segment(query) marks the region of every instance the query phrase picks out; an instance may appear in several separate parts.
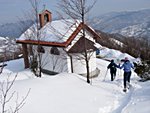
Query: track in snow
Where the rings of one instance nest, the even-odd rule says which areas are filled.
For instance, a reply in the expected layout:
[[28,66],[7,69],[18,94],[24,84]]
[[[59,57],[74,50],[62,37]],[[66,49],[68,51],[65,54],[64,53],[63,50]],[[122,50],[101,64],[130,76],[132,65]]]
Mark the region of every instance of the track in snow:
[[125,110],[123,109],[127,109],[126,108],[130,102],[130,100],[131,100],[134,89],[133,86],[129,89],[130,90],[125,93],[125,95],[124,93],[125,97],[124,96],[121,103],[120,101],[120,106],[111,113],[121,113]]

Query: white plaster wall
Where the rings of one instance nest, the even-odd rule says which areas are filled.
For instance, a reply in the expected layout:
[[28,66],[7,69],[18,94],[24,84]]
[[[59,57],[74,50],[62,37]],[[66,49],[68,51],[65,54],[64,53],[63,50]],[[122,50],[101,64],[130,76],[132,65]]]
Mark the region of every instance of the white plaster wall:
[[[49,47],[43,46],[45,50],[45,53],[41,53],[42,57],[42,68],[47,70],[57,72],[59,73],[64,72],[71,73],[71,61],[69,56],[65,53],[63,49],[59,48],[58,48],[60,52],[60,55],[54,55],[50,54],[51,47]],[[85,59],[82,59],[83,55],[79,54],[72,54],[73,66],[73,72],[79,74],[83,74],[87,73]],[[95,70],[96,68],[96,53],[94,52],[92,52],[90,56],[89,65],[89,71],[91,72]],[[37,47],[38,46],[34,47],[37,48]]]
[[45,47],[45,55],[44,53],[42,57],[43,69],[44,69],[60,73],[61,72],[68,72],[68,68],[67,57],[64,53],[62,49],[58,48],[60,52],[60,55],[56,55],[50,54],[50,49],[52,48],[48,47]]
[[90,57],[89,64],[90,70],[89,68],[90,72],[91,72],[95,70],[97,68],[96,63],[96,52],[92,52],[92,56]]
[[[45,53],[41,53],[42,59],[42,68],[50,71],[58,72],[59,73],[64,72],[68,72],[71,70],[69,69],[68,68],[68,64],[67,62],[69,61],[68,58],[63,50],[64,49],[58,48],[60,52],[60,55],[54,55],[50,54],[51,47],[43,46],[42,45],[43,49],[44,47]],[[33,47],[36,48],[37,48],[37,46]]]
[[[86,64],[85,60],[86,59],[80,58],[84,56],[80,54],[72,54],[74,55],[73,58],[73,71],[74,73],[83,74],[87,73]],[[91,72],[95,70],[96,68],[96,54],[94,51],[91,57],[90,56],[89,65],[89,71]]]
[[71,60],[69,56],[67,56],[67,65],[68,73],[72,73],[71,68]]

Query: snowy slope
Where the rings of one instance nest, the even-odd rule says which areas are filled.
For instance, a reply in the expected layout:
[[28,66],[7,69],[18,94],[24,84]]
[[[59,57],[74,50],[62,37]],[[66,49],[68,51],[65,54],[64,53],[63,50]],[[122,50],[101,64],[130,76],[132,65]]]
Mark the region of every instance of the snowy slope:
[[99,55],[100,57],[106,60],[113,60],[111,59],[115,60],[116,64],[117,63],[126,57],[128,57],[128,58],[131,62],[135,62],[140,61],[140,59],[136,59],[130,55],[126,53],[123,53],[118,50],[110,49],[106,47],[101,47]]
[[10,51],[15,51],[15,48],[17,50],[18,45],[16,45],[16,40],[15,39],[11,39],[8,37],[0,37],[0,52],[4,52],[7,51],[12,52]]
[[14,39],[12,39],[8,37],[0,37],[0,56],[7,55],[8,58],[10,58],[8,56],[12,56],[13,57],[15,53],[16,51],[16,53],[20,51],[20,45],[16,44],[16,40]]
[[[18,76],[14,85],[10,93],[14,91],[18,92],[19,96],[18,102],[24,97],[30,88],[31,90],[26,100],[25,105],[21,108],[20,113],[149,113],[150,111],[149,102],[150,104],[150,94],[149,89],[150,81],[143,83],[136,81],[139,79],[133,71],[132,75],[131,83],[133,87],[126,93],[122,92],[123,84],[122,86],[123,71],[118,69],[117,74],[115,81],[111,82],[110,79],[110,75],[107,71],[107,65],[110,63],[104,60],[97,59],[97,66],[101,71],[98,77],[91,79],[91,84],[86,84],[86,78],[80,76],[76,74],[61,73],[55,76],[50,76],[43,74],[41,78],[36,78],[30,70],[25,70],[23,66],[23,59],[7,62],[8,66],[4,68],[4,70],[0,77],[1,82],[6,79],[9,73],[12,73],[9,79],[11,81],[16,73],[18,73]],[[14,107],[16,99],[14,95],[13,99],[6,105],[9,106]],[[138,109],[140,105],[140,110]],[[106,74],[106,79],[105,77]],[[1,105],[0,108],[1,110]]]
[[102,15],[95,17],[91,20],[92,26],[94,28],[98,30],[99,30],[110,33],[117,33],[121,34],[125,36],[134,36],[139,37],[141,36],[146,37],[150,37],[150,9],[143,9],[145,10],[131,11],[113,12]]
[[149,37],[150,33],[150,22],[145,22],[144,24],[144,22],[140,24],[137,24],[123,28],[119,30],[113,31],[113,33],[118,33],[124,36],[127,36],[132,37],[133,36],[138,37],[142,36],[140,37]]

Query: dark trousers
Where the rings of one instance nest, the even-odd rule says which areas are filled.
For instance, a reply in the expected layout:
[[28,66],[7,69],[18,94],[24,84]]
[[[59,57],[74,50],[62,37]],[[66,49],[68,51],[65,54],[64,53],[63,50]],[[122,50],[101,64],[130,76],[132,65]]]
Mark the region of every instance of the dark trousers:
[[124,88],[126,88],[126,82],[129,82],[130,83],[131,71],[129,72],[124,72]]
[[111,81],[113,81],[114,80],[116,75],[116,71],[110,71],[111,77]]

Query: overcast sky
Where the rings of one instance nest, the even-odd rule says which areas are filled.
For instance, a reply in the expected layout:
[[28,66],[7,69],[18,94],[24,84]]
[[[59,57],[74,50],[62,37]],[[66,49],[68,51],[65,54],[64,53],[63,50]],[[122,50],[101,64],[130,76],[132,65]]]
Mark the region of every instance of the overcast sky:
[[[150,8],[150,0],[97,0],[97,2],[94,7],[92,11],[91,10],[92,16],[96,16],[110,12],[117,11],[115,12],[126,11],[130,11],[137,10],[146,9]],[[15,22],[19,19],[17,18],[23,15],[22,13],[25,12],[29,11],[31,8],[31,4],[30,6],[29,0],[0,0],[0,24],[6,23]],[[43,4],[46,4],[46,8],[51,11],[54,17],[56,17],[56,15],[55,11],[59,9],[56,8],[56,6],[59,0],[39,0],[41,1],[40,4],[42,8]],[[89,0],[91,1],[93,0]]]

